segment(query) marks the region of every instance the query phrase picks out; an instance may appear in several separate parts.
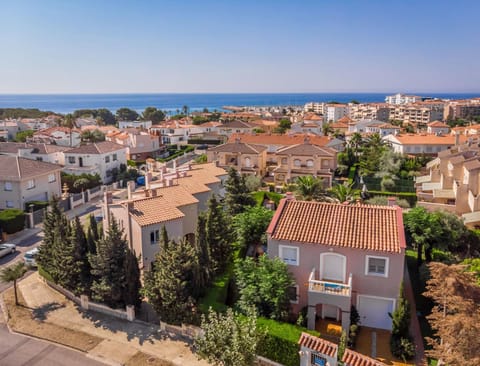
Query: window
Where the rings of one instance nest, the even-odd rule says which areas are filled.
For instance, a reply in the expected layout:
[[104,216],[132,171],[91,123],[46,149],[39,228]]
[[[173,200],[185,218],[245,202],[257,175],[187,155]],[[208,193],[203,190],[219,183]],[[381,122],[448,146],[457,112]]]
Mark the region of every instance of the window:
[[288,291],[290,303],[298,304],[299,296],[299,286],[297,285],[295,285],[288,288]]
[[299,264],[299,248],[297,247],[279,245],[279,256],[286,264],[298,266]]
[[12,183],[10,182],[5,182],[4,186],[4,190],[7,191],[12,191]]
[[13,208],[14,206],[13,201],[6,201],[6,207],[9,208]]
[[117,161],[117,154],[113,154],[112,156],[112,160],[115,161]]
[[71,164],[75,164],[76,160],[74,156],[69,156],[68,159],[68,163]]
[[245,167],[251,167],[251,159],[248,157],[246,157],[245,160]]
[[329,160],[324,159],[323,161],[322,159],[322,167],[326,168],[324,167],[328,168],[330,164]]
[[49,174],[48,177],[48,182],[51,183],[56,181],[56,179],[55,174]]
[[32,178],[32,180],[27,181],[27,189],[31,189],[35,188],[35,182]]
[[150,236],[150,238],[151,244],[155,244],[159,242],[160,240],[160,234],[159,230],[154,230],[156,231],[151,231]]
[[105,156],[105,163],[109,163],[110,161],[110,157],[109,156]]
[[313,167],[314,163],[313,160],[309,159],[306,163],[307,167]]
[[299,159],[295,159],[294,162],[294,166],[299,167],[301,166],[301,161]]
[[370,275],[388,277],[388,258],[384,257],[368,256],[366,256],[366,275]]
[[281,160],[281,164],[284,165],[288,164],[287,163],[287,158],[282,158]]
[[41,157],[36,157],[36,160],[39,161],[43,161],[43,158]]

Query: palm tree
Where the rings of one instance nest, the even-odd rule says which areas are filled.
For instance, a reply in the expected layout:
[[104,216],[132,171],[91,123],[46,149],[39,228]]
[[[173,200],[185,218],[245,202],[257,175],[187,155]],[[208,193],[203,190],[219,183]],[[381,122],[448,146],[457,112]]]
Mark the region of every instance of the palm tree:
[[349,184],[345,182],[344,184],[340,184],[336,185],[331,189],[330,193],[333,198],[337,201],[341,203],[348,202],[353,202],[358,196],[358,190],[353,189],[353,183]]
[[0,272],[0,280],[3,282],[13,282],[14,288],[15,302],[16,307],[20,304],[18,302],[17,287],[17,280],[21,279],[26,272],[27,272],[27,268],[23,262],[18,262],[17,264],[7,267]]
[[323,181],[321,178],[317,178],[310,175],[311,176],[301,176],[297,177],[296,182],[297,185],[296,190],[296,195],[302,199],[308,201],[314,200],[318,200],[324,194],[323,185]]

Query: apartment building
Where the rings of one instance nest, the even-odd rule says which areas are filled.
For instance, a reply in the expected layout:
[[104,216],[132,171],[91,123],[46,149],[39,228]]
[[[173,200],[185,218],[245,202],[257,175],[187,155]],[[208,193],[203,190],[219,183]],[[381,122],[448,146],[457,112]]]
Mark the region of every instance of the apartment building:
[[326,103],[318,102],[309,102],[304,105],[304,112],[312,112],[317,114],[324,115],[326,111]]
[[331,318],[341,322],[343,330],[348,331],[350,324],[350,313],[351,305],[356,305],[363,326],[390,330],[392,322],[389,314],[395,310],[400,286],[403,279],[404,259],[406,245],[404,233],[402,210],[391,201],[392,206],[348,205],[295,200],[291,194],[287,194],[287,198],[282,200],[267,230],[268,256],[277,257],[286,263],[296,282],[296,296],[292,301],[292,311],[297,314],[304,306],[308,306],[308,329],[315,329],[317,316],[321,318]]
[[443,119],[444,109],[443,104],[439,105],[433,104],[422,104],[419,103],[415,104],[409,104],[391,105],[389,112],[389,120],[396,120],[403,121],[404,124],[421,125],[425,125],[432,121],[439,120]]
[[443,117],[445,120],[466,119],[470,119],[480,116],[480,98],[474,98],[467,100],[457,100],[451,101],[445,104]]
[[414,103],[422,101],[422,97],[414,95],[409,95],[400,93],[396,93],[398,94],[387,96],[384,101],[388,104],[393,104],[397,105]]
[[349,105],[349,118],[353,120],[362,120],[366,119],[379,120],[387,123],[390,119],[390,107],[387,103],[383,103],[355,104],[351,103]]
[[461,217],[466,225],[476,228],[480,228],[480,139],[471,137],[466,142],[439,153],[437,158],[429,162],[426,167],[428,172],[425,176],[417,177],[416,181],[418,201],[418,205],[431,210],[443,210],[455,213]]
[[325,119],[328,122],[335,122],[342,118],[343,117],[348,115],[349,113],[349,106],[345,104],[327,104],[325,110],[326,113],[324,113]]

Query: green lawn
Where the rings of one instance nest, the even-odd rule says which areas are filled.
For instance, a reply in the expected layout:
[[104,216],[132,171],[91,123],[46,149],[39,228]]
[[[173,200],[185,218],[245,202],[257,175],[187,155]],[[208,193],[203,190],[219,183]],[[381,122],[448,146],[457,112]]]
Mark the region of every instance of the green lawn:
[[207,291],[205,295],[200,301],[199,306],[199,310],[203,313],[207,313],[209,308],[212,307],[215,311],[220,312],[226,311],[227,307],[225,303],[227,298],[228,292],[228,288],[229,282],[233,272],[233,267],[227,270],[223,275],[217,277],[213,283]]

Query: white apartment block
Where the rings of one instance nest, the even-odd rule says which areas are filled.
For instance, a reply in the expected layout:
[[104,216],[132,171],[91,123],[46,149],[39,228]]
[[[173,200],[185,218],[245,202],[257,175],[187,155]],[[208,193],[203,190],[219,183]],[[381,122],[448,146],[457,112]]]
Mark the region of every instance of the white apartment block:
[[385,99],[386,103],[391,104],[397,104],[395,105],[414,103],[422,101],[422,97],[413,95],[409,95],[398,93],[397,94],[388,96]]

